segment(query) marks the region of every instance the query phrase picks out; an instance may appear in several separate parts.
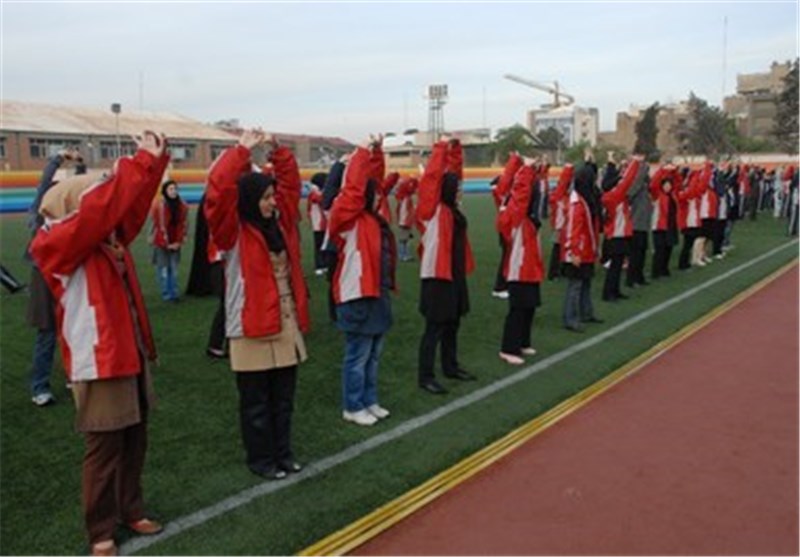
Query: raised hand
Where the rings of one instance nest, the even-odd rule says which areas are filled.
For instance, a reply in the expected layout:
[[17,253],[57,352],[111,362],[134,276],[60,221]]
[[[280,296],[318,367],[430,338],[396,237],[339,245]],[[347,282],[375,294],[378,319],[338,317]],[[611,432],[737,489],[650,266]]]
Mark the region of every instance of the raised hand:
[[132,136],[133,141],[136,143],[138,149],[145,150],[158,158],[162,156],[166,147],[166,136],[162,133],[157,133],[150,130],[144,130],[140,136]]
[[[239,139],[239,144],[250,150],[259,145],[267,141],[267,136],[262,129],[250,129],[243,132]],[[273,139],[270,134],[270,139]]]

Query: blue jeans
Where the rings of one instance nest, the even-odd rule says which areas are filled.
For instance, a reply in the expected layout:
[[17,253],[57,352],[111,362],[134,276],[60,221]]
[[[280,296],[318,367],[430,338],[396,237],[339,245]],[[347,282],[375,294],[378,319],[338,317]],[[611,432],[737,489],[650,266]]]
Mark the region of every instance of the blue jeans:
[[593,307],[591,297],[591,278],[585,279],[569,279],[567,284],[563,314],[563,322],[566,327],[577,327],[580,322],[594,317]]
[[31,393],[35,396],[51,392],[49,380],[53,365],[56,340],[56,331],[53,329],[38,329],[36,336],[33,354],[33,363],[30,376]]
[[343,366],[342,382],[344,411],[356,412],[378,403],[377,394],[377,383],[378,363],[383,344],[383,335],[367,335],[345,332],[346,343]]
[[161,290],[161,295],[163,300],[171,300],[179,298],[178,289],[178,266],[179,256],[178,252],[170,251],[164,257],[164,261],[167,265],[157,266],[156,270]]

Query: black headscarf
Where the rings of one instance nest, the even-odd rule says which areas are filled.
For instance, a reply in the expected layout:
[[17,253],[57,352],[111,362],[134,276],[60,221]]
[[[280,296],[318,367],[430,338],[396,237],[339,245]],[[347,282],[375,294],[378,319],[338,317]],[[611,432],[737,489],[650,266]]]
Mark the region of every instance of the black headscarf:
[[601,206],[599,198],[599,193],[594,185],[596,177],[595,169],[590,164],[583,164],[577,171],[575,175],[574,182],[575,191],[586,201],[590,209],[593,218],[599,218],[601,214]]
[[378,184],[374,178],[368,179],[365,191],[365,209],[371,213],[375,213],[375,201]]
[[451,209],[453,213],[456,227],[461,228],[466,228],[466,218],[460,211],[457,205],[457,195],[459,187],[459,181],[458,176],[454,173],[448,172],[443,175],[440,197],[440,201]]
[[181,202],[179,194],[174,198],[169,197],[166,192],[170,185],[175,185],[177,189],[177,184],[174,180],[169,180],[162,185],[161,189],[161,193],[168,208],[171,217],[170,222],[174,224],[178,221],[180,214],[180,202]]
[[614,188],[617,185],[621,178],[620,172],[616,164],[609,162],[606,167],[605,173],[604,173],[601,185],[603,192],[607,192]]
[[328,177],[327,173],[320,172],[316,173],[311,177],[310,182],[315,185],[322,191],[324,187]]
[[287,248],[275,214],[269,218],[264,217],[261,213],[259,206],[260,200],[269,187],[275,188],[275,179],[271,176],[256,172],[250,172],[240,177],[237,183],[238,189],[238,203],[237,208],[240,219],[250,224],[258,229],[264,238],[270,251],[278,254]]

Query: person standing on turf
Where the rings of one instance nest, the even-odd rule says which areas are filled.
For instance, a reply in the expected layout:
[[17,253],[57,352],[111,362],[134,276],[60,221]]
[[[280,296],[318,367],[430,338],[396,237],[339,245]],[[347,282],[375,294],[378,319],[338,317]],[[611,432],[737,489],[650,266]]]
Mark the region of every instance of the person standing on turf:
[[420,180],[417,224],[421,234],[419,249],[421,262],[420,271],[421,282],[420,311],[425,318],[426,324],[419,350],[418,386],[431,394],[446,394],[447,390],[435,380],[434,363],[437,345],[441,345],[442,370],[445,377],[465,381],[474,380],[475,376],[460,368],[457,356],[457,337],[461,319],[470,309],[466,276],[474,270],[474,261],[467,233],[467,219],[459,208],[460,182],[463,176],[463,152],[461,144],[457,139],[447,140],[443,138],[433,146],[432,153]]
[[[301,264],[299,221],[302,183],[294,155],[260,130],[248,130],[241,135],[238,145],[223,152],[209,171],[205,210],[210,233],[216,246],[224,252],[226,296],[226,333],[229,340],[230,365],[235,374],[239,398],[240,427],[249,471],[268,479],[280,479],[303,468],[295,459],[291,444],[291,428],[298,364],[307,359],[303,336],[309,329],[308,293]],[[251,151],[262,144],[270,144],[274,175],[253,170]]]
[[85,437],[82,489],[84,518],[93,555],[116,555],[114,534],[119,522],[138,534],[155,534],[162,529],[161,525],[145,517],[141,480],[147,446],[147,427],[153,396],[149,362],[156,361],[156,352],[150,325],[129,247],[144,225],[153,199],[169,161],[165,136],[146,131],[136,140],[138,148],[134,156],[119,158],[110,177],[75,176],[61,182],[44,194],[39,211],[46,221],[31,242],[30,253],[57,302],[56,319],[63,360],[76,406],[76,427]]

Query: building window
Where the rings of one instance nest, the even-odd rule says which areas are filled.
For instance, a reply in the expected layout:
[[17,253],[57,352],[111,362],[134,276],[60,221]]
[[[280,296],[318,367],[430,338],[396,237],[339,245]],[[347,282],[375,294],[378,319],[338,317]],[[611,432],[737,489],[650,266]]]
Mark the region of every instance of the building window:
[[56,154],[61,150],[72,147],[78,149],[82,143],[78,140],[58,139],[48,139],[28,138],[30,157],[34,159],[40,159],[47,158]]
[[232,144],[210,144],[210,154],[212,160],[216,160],[223,151],[234,145]]
[[120,143],[121,149],[121,156],[118,152],[116,141],[100,141],[100,159],[114,160],[122,156],[130,156],[134,155],[137,149],[135,143],[128,141],[124,141]]
[[194,159],[197,147],[197,145],[193,143],[174,143],[170,142],[169,148],[172,159],[177,162],[182,161],[189,161]]

